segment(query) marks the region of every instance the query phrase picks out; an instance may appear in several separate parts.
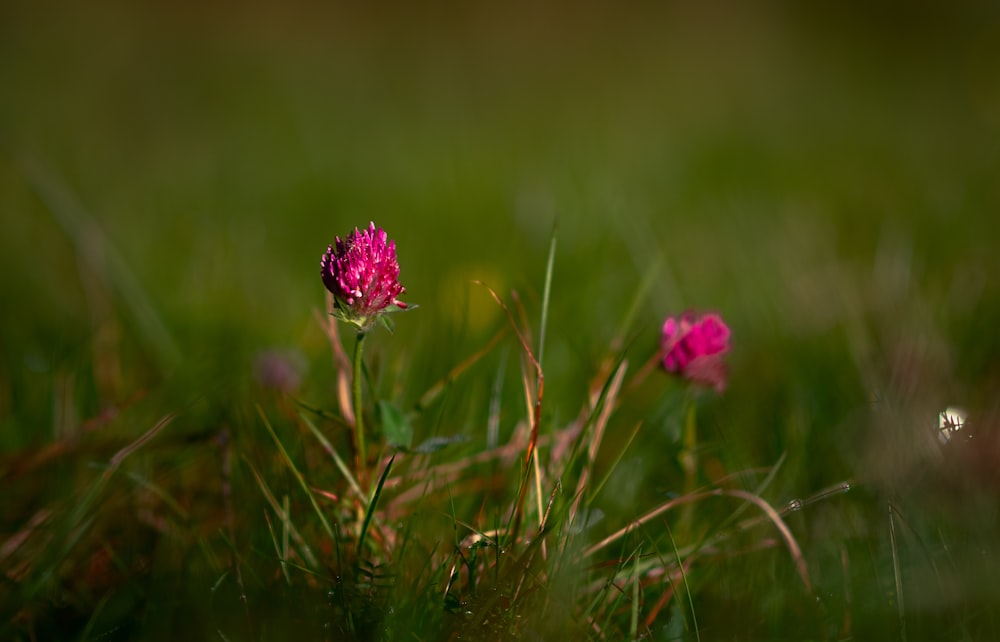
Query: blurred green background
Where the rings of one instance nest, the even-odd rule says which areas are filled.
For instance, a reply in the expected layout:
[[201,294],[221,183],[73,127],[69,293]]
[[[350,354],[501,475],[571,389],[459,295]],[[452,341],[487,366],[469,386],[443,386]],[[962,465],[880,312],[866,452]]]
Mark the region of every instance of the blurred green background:
[[[731,388],[710,408],[711,440],[729,470],[770,465],[787,451],[787,496],[803,496],[846,478],[858,480],[874,495],[912,497],[926,536],[967,546],[949,586],[965,586],[967,568],[997,568],[1000,358],[1000,234],[1000,11],[995,3],[685,2],[506,4],[410,3],[60,2],[9,0],[0,7],[0,303],[0,451],[12,458],[63,437],[142,392],[162,395],[165,410],[204,394],[224,407],[251,380],[254,354],[270,348],[301,355],[310,399],[331,406],[329,348],[315,317],[325,304],[317,263],[328,242],[373,219],[396,243],[407,300],[421,305],[370,346],[373,358],[396,363],[382,390],[406,406],[505,323],[478,278],[504,294],[514,287],[536,320],[550,237],[558,238],[546,356],[547,412],[566,420],[575,415],[602,355],[623,330],[637,366],[654,350],[663,316],[690,308],[719,310],[734,328]],[[938,413],[952,403],[969,409],[979,441],[959,454],[957,482],[933,435]],[[978,577],[947,606],[994,601]],[[458,411],[459,425],[436,430],[475,434],[478,408]],[[651,286],[627,329],[620,327],[645,277]],[[485,405],[492,376],[488,368],[473,388]],[[670,427],[651,444],[670,448]],[[885,574],[869,588],[881,596]],[[962,534],[945,538],[945,523]]]

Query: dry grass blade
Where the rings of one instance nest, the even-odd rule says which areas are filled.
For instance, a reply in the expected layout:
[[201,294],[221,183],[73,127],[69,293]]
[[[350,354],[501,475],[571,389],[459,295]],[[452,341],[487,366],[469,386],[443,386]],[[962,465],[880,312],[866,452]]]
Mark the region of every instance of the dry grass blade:
[[717,497],[722,495],[721,489],[686,495],[672,499],[649,511],[585,550],[582,556],[589,557],[620,539],[628,533],[637,529],[654,519],[676,507],[701,500],[710,497]]
[[[593,424],[593,429],[590,437],[587,453],[587,461],[581,472],[576,489],[576,498],[570,513],[570,521],[574,520],[584,495],[584,491],[592,473],[592,469],[597,457],[610,416],[616,406],[616,403],[628,365],[626,360],[622,360],[615,371],[600,398],[600,410],[596,420]],[[585,435],[581,434],[581,438]]]
[[120,450],[110,459],[108,468],[104,471],[104,476],[108,477],[115,472],[123,460],[154,438],[159,432],[173,421],[176,417],[178,413],[169,413],[158,422],[149,430],[136,440]]
[[[338,321],[329,313],[324,319],[317,310],[316,313],[317,321],[324,330],[330,344],[337,375],[337,394],[338,404],[345,421],[350,425],[354,425],[355,421],[351,400],[350,383],[351,364],[343,348],[339,333]],[[326,290],[326,310],[332,310],[334,305],[334,295]]]
[[[527,480],[533,467],[533,461],[537,444],[540,424],[544,391],[544,376],[541,366],[535,357],[526,338],[519,328],[508,307],[497,294],[494,290],[481,281],[473,281],[486,289],[505,313],[520,342],[526,358],[533,367],[536,374],[536,385],[533,403],[529,402],[531,425],[529,440],[524,460],[524,474],[512,512],[513,525],[509,532],[514,538],[520,529],[520,523],[522,518],[524,501],[526,497],[528,486]],[[540,480],[536,491],[540,508],[541,497]],[[536,469],[536,481],[539,480],[540,471]],[[526,390],[531,388],[525,377]]]
[[3,563],[6,559],[15,554],[22,545],[44,524],[49,521],[53,514],[52,509],[41,509],[36,512],[21,529],[12,535],[0,545],[0,563]]
[[168,413],[137,439],[115,453],[100,475],[89,488],[86,494],[76,505],[70,513],[64,528],[61,545],[54,548],[57,556],[54,564],[39,572],[34,580],[28,587],[25,594],[29,596],[36,595],[54,579],[59,565],[71,552],[85,535],[96,518],[95,514],[88,514],[97,502],[101,494],[124,460],[150,441],[177,417],[177,413]]
[[544,389],[544,376],[541,366],[535,357],[528,342],[517,325],[508,307],[497,294],[494,290],[481,281],[473,281],[485,288],[505,313],[519,340],[526,356],[536,373],[536,387],[533,406],[533,411],[531,415],[531,436],[527,452],[524,460],[526,465],[530,463],[532,453],[537,441]]
[[786,544],[797,568],[798,573],[807,590],[812,594],[812,588],[805,560],[796,540],[778,512],[767,502],[758,496],[742,490],[712,489],[714,490],[693,493],[672,499],[653,509],[585,550],[582,556],[589,557],[616,541],[674,508],[703,500],[712,497],[733,497],[753,504],[761,509],[778,530]]
[[742,499],[759,507],[776,527],[784,540],[795,563],[799,574],[807,590],[812,593],[812,587],[804,557],[793,534],[779,514],[770,504],[760,497],[746,491],[733,489],[722,491],[723,495]]

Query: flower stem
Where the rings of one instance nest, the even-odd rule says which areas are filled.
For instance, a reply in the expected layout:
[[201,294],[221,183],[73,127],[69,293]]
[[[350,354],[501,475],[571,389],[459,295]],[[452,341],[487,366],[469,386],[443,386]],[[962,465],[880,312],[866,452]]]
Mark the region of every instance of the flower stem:
[[[684,473],[684,494],[691,494],[695,492],[697,483],[698,463],[696,450],[698,445],[697,430],[696,403],[689,390],[685,412],[682,449],[679,456],[680,463]],[[681,533],[688,538],[692,532],[694,513],[694,504],[687,504],[683,507],[679,520],[679,526]]]
[[355,436],[359,466],[359,474],[363,472],[367,462],[367,458],[363,420],[362,395],[362,356],[365,332],[360,330],[357,335],[354,353],[353,364],[353,407],[355,419]]

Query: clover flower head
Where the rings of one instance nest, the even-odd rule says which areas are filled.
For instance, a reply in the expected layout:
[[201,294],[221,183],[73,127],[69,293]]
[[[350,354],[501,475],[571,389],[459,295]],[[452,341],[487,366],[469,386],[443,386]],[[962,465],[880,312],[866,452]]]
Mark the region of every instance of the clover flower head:
[[679,375],[695,383],[713,387],[719,394],[725,389],[727,372],[723,357],[729,350],[730,330],[719,315],[714,313],[698,315],[689,312],[677,317],[667,317],[662,328],[661,351],[663,368],[668,372]]
[[384,230],[376,227],[373,222],[364,230],[355,229],[343,240],[338,236],[321,258],[321,274],[324,285],[334,296],[335,302],[334,317],[353,324],[361,331],[367,330],[384,313],[406,308],[407,304],[397,299],[406,290],[399,282],[399,269],[394,242],[389,240]]
[[297,352],[272,349],[259,352],[254,361],[254,374],[258,384],[264,389],[291,394],[300,388],[303,373],[307,366],[303,355]]

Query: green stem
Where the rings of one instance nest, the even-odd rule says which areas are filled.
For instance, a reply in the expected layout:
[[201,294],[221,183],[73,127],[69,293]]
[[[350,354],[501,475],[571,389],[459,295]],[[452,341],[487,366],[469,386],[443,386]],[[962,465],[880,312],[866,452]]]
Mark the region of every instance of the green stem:
[[[696,451],[697,445],[697,433],[696,402],[689,394],[686,405],[683,432],[683,444],[680,456],[680,461],[684,474],[684,494],[694,493],[697,485],[698,464]],[[694,517],[694,503],[684,505],[680,516],[679,525],[681,534],[686,538],[691,537]]]
[[353,366],[353,407],[355,419],[355,435],[359,465],[359,475],[363,472],[367,462],[367,458],[363,420],[362,397],[362,356],[365,332],[360,330],[357,335],[354,353]]
[[685,417],[683,443],[681,454],[681,462],[685,477],[685,492],[689,493],[695,491],[698,465],[696,451],[698,439],[697,434],[696,405],[695,399],[688,397]]

